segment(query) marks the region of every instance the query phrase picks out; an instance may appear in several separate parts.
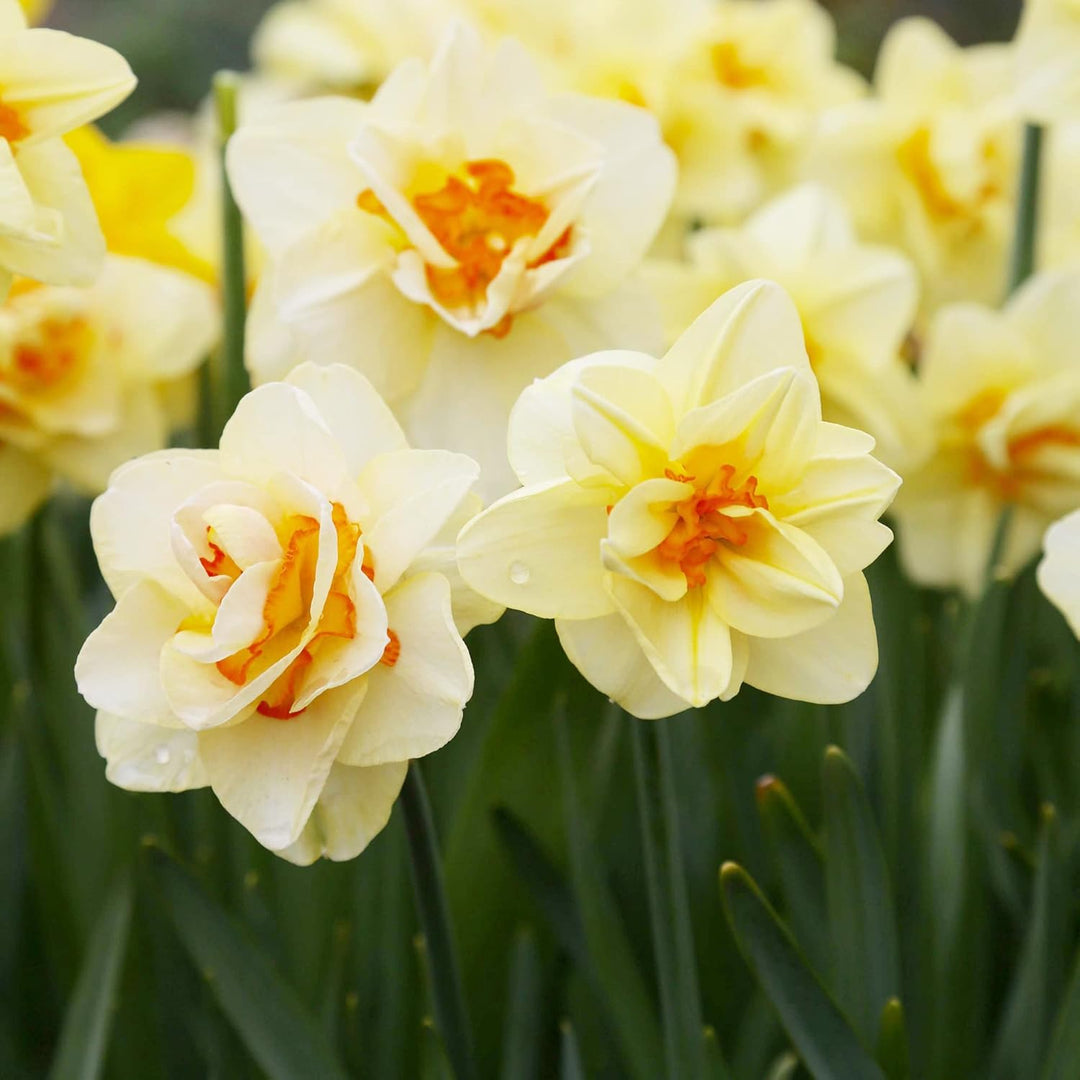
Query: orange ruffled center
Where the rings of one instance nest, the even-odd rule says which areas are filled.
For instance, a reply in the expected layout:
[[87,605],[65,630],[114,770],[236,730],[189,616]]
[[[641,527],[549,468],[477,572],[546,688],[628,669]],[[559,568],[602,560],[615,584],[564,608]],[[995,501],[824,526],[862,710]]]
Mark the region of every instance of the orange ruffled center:
[[[426,266],[426,279],[432,294],[448,309],[474,309],[486,301],[488,287],[496,279],[508,254],[520,239],[537,237],[551,214],[543,202],[514,191],[515,173],[506,162],[486,159],[465,162],[462,176],[449,174],[439,189],[414,195],[411,202],[419,217],[457,266],[450,268]],[[569,248],[572,230],[569,226],[543,255],[527,265],[531,270],[564,256]],[[369,189],[361,193],[357,200],[360,209],[393,221],[378,197]],[[501,338],[511,330],[513,315],[508,314],[488,332]]]
[[[308,627],[318,558],[320,523],[308,515],[294,514],[287,517],[278,532],[285,552],[263,605],[263,629],[251,644],[216,664],[221,674],[238,686],[246,685],[295,648]],[[356,609],[348,588],[361,532],[359,525],[349,522],[342,505],[334,503],[332,520],[337,534],[338,552],[334,578],[314,635],[257,704],[258,714],[277,719],[290,719],[304,712],[294,708],[302,680],[320,649],[331,640],[350,640],[356,636]],[[236,580],[241,570],[213,539],[212,530],[208,528],[211,557],[200,560],[209,575],[223,574]]]
[[[749,536],[739,520],[724,513],[729,507],[768,508],[766,496],[757,493],[757,477],[750,475],[738,486],[732,484],[736,471],[734,466],[724,464],[706,486],[698,489],[674,506],[677,518],[669,534],[655,549],[661,558],[678,564],[685,577],[689,588],[701,587],[706,581],[705,567],[722,545],[740,547],[746,544]],[[669,470],[664,471],[667,478],[692,484],[697,478]]]
[[0,138],[6,139],[10,143],[16,143],[30,134],[30,130],[18,112],[12,107],[0,101]]
[[0,378],[21,392],[28,394],[41,394],[57,388],[76,372],[88,355],[93,341],[93,332],[87,320],[79,315],[71,318],[53,318],[44,320],[37,326],[33,337],[17,342],[13,350],[10,366],[0,374]]

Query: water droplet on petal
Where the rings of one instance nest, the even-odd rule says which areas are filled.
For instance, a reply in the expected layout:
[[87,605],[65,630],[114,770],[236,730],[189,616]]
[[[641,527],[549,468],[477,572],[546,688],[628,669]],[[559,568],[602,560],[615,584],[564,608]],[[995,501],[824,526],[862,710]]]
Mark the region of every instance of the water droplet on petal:
[[154,756],[156,763],[163,766],[169,764],[171,757],[171,752],[167,745],[162,744],[155,749]]
[[509,567],[509,575],[512,582],[517,585],[526,585],[531,577],[529,569],[525,564],[516,561]]

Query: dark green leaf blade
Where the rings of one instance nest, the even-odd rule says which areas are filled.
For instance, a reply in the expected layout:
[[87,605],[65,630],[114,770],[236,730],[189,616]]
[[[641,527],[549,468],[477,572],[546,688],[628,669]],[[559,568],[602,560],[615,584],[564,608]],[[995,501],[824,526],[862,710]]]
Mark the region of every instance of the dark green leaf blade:
[[345,1072],[326,1043],[317,1022],[306,1012],[298,998],[269,962],[200,887],[192,877],[161,852],[152,854],[162,897],[181,940],[194,965],[202,972],[217,1000],[258,1065],[273,1080],[344,1080]]
[[899,994],[899,960],[892,892],[877,828],[868,799],[851,762],[838,747],[826,750],[823,773],[826,849],[826,894],[831,938],[833,945],[833,988],[837,998],[865,1043],[871,1046],[877,1037],[880,1014],[888,1001]]
[[132,908],[132,889],[130,875],[124,871],[114,885],[91,935],[87,954],[66,1013],[57,1050],[50,1073],[51,1080],[94,1080],[101,1075],[105,1062],[115,1003],[130,928]]
[[728,863],[721,869],[720,882],[726,915],[744,957],[768,996],[797,1052],[817,1080],[883,1080],[883,1073],[864,1049],[844,1016],[808,965],[790,934],[747,873],[734,863]]

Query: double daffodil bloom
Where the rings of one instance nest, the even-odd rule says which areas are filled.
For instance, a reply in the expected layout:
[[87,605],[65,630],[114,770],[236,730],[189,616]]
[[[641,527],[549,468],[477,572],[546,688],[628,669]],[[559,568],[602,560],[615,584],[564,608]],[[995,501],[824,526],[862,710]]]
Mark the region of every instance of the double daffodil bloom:
[[606,351],[571,362],[523,392],[510,420],[509,453],[524,488],[500,500],[465,527],[459,539],[459,566],[466,583],[496,602],[554,620],[566,654],[590,682],[638,717],[659,717],[735,695],[744,683],[786,697],[825,703],[848,701],[867,687],[877,667],[877,647],[869,594],[862,571],[891,541],[891,531],[878,520],[900,484],[897,475],[870,456],[874,440],[862,432],[822,421],[818,390],[805,350],[800,317],[782,289],[773,283],[749,282],[717,299],[661,360],[628,351]]
[[482,464],[487,491],[505,491],[513,484],[505,455],[505,426],[512,402],[531,379],[594,347],[651,343],[660,336],[659,316],[645,292],[626,284],[663,221],[675,183],[675,164],[651,115],[633,106],[577,96],[548,97],[527,55],[509,40],[489,54],[475,33],[458,24],[430,66],[411,60],[398,67],[369,104],[339,97],[294,102],[241,129],[229,146],[228,171],[241,206],[272,260],[255,298],[250,324],[248,364],[257,383],[282,375],[301,357],[318,362],[346,361],[368,375],[399,416],[414,443],[467,452]]
[[82,648],[75,671],[79,690],[97,710],[97,739],[111,782],[133,790],[176,791],[207,786],[260,843],[293,862],[352,858],[385,825],[411,759],[438,749],[456,733],[473,685],[473,669],[461,635],[479,618],[493,619],[498,609],[460,594],[454,611],[453,537],[476,507],[477,465],[459,454],[409,449],[399,426],[366,379],[345,366],[302,365],[283,383],[269,384],[247,394],[224,429],[218,450],[165,450],[119,468],[91,512],[91,531],[102,572],[118,603]]
[[842,193],[864,238],[897,246],[912,256],[923,280],[923,300],[928,312],[949,301],[971,299],[996,304],[1004,294],[1008,247],[1012,235],[1020,130],[1014,97],[1014,56],[1009,45],[957,46],[935,23],[919,17],[899,21],[886,35],[876,67],[873,97],[825,112],[809,169]]
[[1026,0],[1015,42],[1017,50],[1018,100],[1024,115],[1038,123],[1053,123],[1074,121],[1080,116],[1080,2],[1076,0]]
[[92,205],[76,159],[59,136],[104,114],[125,98],[136,82],[124,58],[105,46],[54,30],[28,28],[18,0],[0,0],[0,296],[5,290],[13,273],[57,284],[89,284],[99,269],[105,248]]
[[1074,634],[1080,637],[1080,509],[1052,524],[1043,538],[1044,555],[1037,568],[1037,581],[1044,595],[1062,612]]
[[935,450],[923,467],[908,475],[895,507],[902,561],[911,579],[926,585],[961,588],[974,596],[982,586],[1001,512],[1011,506],[1000,570],[1010,575],[1035,555],[1048,524],[1080,505],[1080,369],[1075,362],[1080,331],[1080,274],[1060,272],[1033,277],[999,312],[973,304],[956,304],[943,309],[932,323],[925,345],[919,379],[924,411],[934,425]]
[[188,377],[204,359],[218,336],[218,310],[210,288],[184,274],[139,260],[108,255],[96,284],[85,289],[41,285],[18,278],[0,313],[0,534],[17,528],[48,493],[58,476],[90,495],[104,490],[111,471],[133,456],[163,448],[169,433],[169,390]]
[[665,312],[669,340],[673,340],[721,293],[746,280],[763,277],[780,283],[792,297],[802,321],[810,363],[820,385],[824,419],[864,430],[876,438],[878,457],[901,470],[919,457],[921,437],[914,377],[900,353],[916,315],[918,286],[911,262],[894,250],[859,243],[843,204],[825,189],[808,183],[780,197],[753,214],[741,228],[698,230],[688,239],[688,263],[654,262],[648,270]]

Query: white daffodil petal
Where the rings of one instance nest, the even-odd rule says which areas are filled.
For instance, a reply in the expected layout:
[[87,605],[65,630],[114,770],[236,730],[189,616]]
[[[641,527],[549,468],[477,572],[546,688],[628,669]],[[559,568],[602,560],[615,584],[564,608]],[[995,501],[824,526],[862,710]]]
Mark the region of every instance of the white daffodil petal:
[[526,489],[503,498],[478,516],[461,533],[458,543],[459,569],[466,582],[480,594],[502,604],[545,618],[593,618],[611,612],[611,602],[603,587],[603,572],[599,562],[600,542],[606,534],[608,494],[603,490],[585,489],[567,479]]
[[209,786],[209,779],[198,755],[198,737],[196,733],[181,729],[167,729],[156,725],[126,719],[101,711],[95,719],[95,738],[98,752],[106,761],[106,778],[112,783],[127,790],[150,792],[180,792]]
[[869,591],[862,574],[854,574],[844,580],[844,599],[831,618],[813,629],[787,638],[749,638],[749,661],[745,677],[746,683],[771,694],[821,704],[838,704],[852,700],[868,687],[877,669],[878,651]]
[[242,723],[199,733],[198,749],[212,787],[225,809],[246,827],[260,843],[274,851],[289,847],[300,836],[322,791],[334,761],[351,724],[362,686],[348,686],[327,693],[315,701],[299,718],[281,721],[254,714]]
[[368,690],[338,757],[345,765],[370,766],[421,757],[445,745],[459,729],[463,708],[473,689],[473,670],[469,655],[453,621],[449,583],[438,574],[418,574],[397,585],[386,597],[387,619],[400,650],[393,661],[374,668],[367,677]]

